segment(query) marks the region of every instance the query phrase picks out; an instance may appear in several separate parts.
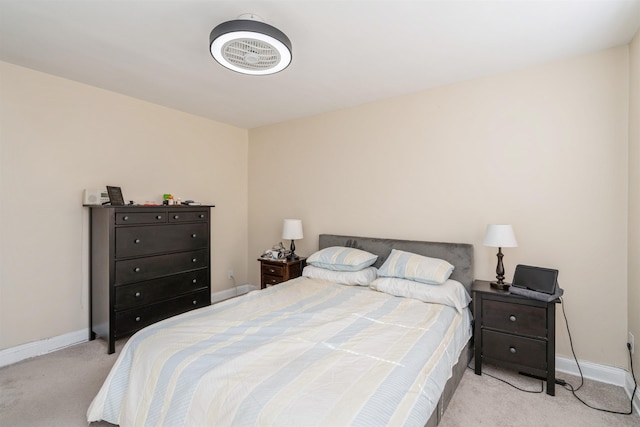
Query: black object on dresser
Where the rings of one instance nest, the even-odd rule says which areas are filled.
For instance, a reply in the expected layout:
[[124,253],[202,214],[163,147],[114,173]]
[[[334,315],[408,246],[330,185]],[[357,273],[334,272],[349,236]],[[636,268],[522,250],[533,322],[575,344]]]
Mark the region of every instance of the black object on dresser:
[[131,334],[153,323],[190,310],[210,305],[211,301],[210,272],[210,206],[104,207],[91,207],[90,220],[91,237],[90,324],[90,341],[98,335],[108,340],[108,354],[115,352],[115,340]]
[[501,290],[491,287],[489,281],[475,280],[472,286],[474,315],[475,373],[481,375],[483,362],[494,364],[545,379],[547,383],[547,394],[555,396],[555,305],[558,300],[547,302],[532,299],[512,294],[507,290]]
[[274,260],[263,258],[259,258],[261,269],[261,289],[287,281],[301,276],[306,263],[306,257],[299,257],[299,259],[289,260],[291,259],[282,259]]

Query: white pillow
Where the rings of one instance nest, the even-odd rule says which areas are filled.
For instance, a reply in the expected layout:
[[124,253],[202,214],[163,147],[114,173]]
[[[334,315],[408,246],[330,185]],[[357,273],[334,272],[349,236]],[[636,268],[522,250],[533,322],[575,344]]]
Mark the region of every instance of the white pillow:
[[367,286],[377,278],[377,269],[374,267],[368,267],[358,271],[335,271],[309,265],[303,269],[302,275],[305,277],[316,279],[329,281],[335,283],[346,285],[350,285]]
[[391,253],[384,263],[378,271],[378,276],[385,277],[394,277],[408,279],[429,284],[442,284],[449,278],[454,268],[454,266],[444,260],[423,256],[408,252],[392,249]]
[[470,303],[471,298],[464,287],[460,282],[453,280],[446,280],[442,285],[431,285],[409,280],[397,278],[379,278],[371,283],[370,288],[378,291],[387,293],[395,296],[406,297],[419,300],[424,302],[442,304],[456,308],[459,313]]
[[306,263],[314,266],[337,271],[358,271],[370,266],[377,260],[378,256],[362,250],[351,248],[334,246],[326,248],[316,252],[307,258]]

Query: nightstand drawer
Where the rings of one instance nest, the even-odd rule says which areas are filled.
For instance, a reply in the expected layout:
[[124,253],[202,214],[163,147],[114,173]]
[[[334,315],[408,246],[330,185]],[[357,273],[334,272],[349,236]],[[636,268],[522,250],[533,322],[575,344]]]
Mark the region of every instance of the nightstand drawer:
[[482,363],[488,362],[496,365],[542,377],[546,380],[547,394],[555,396],[555,320],[556,302],[544,302],[512,294],[507,290],[495,289],[489,281],[475,280],[472,286],[474,319],[475,359],[475,374],[482,375]]
[[264,274],[263,277],[263,281],[265,285],[266,286],[275,285],[283,282],[284,280],[282,276],[275,276]]
[[276,276],[281,279],[278,283],[282,282],[282,279],[285,274],[285,265],[276,265],[272,264],[262,263],[261,273],[266,276]]
[[546,308],[486,299],[482,299],[482,327],[484,327],[515,333],[533,336],[543,337],[547,337],[546,312]]
[[546,341],[496,332],[494,331],[483,330],[482,335],[483,344],[482,349],[482,357],[493,359],[513,364],[521,365],[536,369],[547,370],[546,357],[547,346]]
[[281,261],[277,261],[259,258],[260,263],[261,281],[261,289],[287,281],[301,276],[304,267],[306,258],[302,257],[301,258],[292,260],[286,259]]

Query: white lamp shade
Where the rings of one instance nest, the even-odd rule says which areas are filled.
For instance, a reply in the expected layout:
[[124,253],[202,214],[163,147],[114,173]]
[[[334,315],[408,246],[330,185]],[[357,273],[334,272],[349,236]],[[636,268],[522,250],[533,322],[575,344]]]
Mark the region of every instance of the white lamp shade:
[[303,239],[303,234],[302,221],[298,219],[285,219],[283,225],[282,239],[294,240]]
[[489,224],[487,227],[483,244],[484,246],[495,247],[517,247],[518,245],[511,225]]

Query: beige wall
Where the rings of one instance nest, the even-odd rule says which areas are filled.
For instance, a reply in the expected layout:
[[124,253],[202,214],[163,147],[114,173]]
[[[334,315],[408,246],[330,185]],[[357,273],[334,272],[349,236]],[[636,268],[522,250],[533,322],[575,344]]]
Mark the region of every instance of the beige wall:
[[[2,62],[0,68],[0,349],[79,330],[87,327],[87,214],[80,206],[81,188],[120,184],[128,200],[154,200],[166,191],[213,204],[213,292],[248,282],[259,284],[257,255],[280,239],[282,218],[303,218],[306,238],[297,242],[298,252],[307,255],[317,248],[317,235],[324,232],[399,238],[465,242],[475,244],[476,278],[494,277],[495,249],[480,245],[487,222],[513,223],[521,247],[504,250],[508,279],[517,262],[558,268],[578,358],[627,369],[625,346],[627,328],[640,338],[640,268],[632,262],[640,251],[639,219],[640,153],[638,90],[638,34],[630,48],[623,47],[508,74],[485,78],[290,122],[247,131]],[[558,312],[558,354],[570,357],[564,322]],[[226,280],[226,270],[235,269],[236,283]]]
[[[517,263],[558,268],[575,347],[579,359],[626,368],[627,290],[627,214],[628,50],[626,46],[526,70],[467,82],[249,131],[249,277],[254,284],[259,282],[258,264],[253,258],[280,239],[282,218],[302,218],[306,237],[296,243],[298,254],[308,254],[316,249],[319,232],[471,243],[475,246],[476,278],[495,278],[496,249],[481,246],[486,223],[512,223],[520,246],[504,250],[508,280]],[[558,355],[571,356],[562,315],[558,310]]]
[[161,107],[117,94],[5,63],[0,63],[0,324],[0,349],[81,330],[88,326],[87,249],[87,210],[81,207],[82,189],[117,185],[122,187],[125,198],[138,201],[157,200],[166,192],[216,205],[212,212],[212,278],[213,292],[233,286],[226,276],[227,269],[234,268],[238,285],[247,282],[247,178],[248,134],[245,130]]
[[640,366],[640,250],[640,31],[638,31],[629,47],[630,67],[629,106],[629,224],[628,228],[629,238],[629,259],[628,312],[628,330],[635,336],[634,366]]

